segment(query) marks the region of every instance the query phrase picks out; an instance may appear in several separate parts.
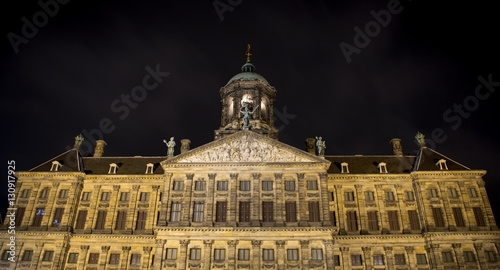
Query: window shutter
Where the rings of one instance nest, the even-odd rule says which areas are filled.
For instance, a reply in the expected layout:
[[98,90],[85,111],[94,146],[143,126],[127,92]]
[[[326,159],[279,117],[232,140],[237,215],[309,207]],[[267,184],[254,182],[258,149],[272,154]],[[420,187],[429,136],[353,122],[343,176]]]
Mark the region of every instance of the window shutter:
[[473,210],[476,221],[477,226],[486,226],[485,220],[483,215],[482,210],[480,207],[473,207]]
[[410,228],[413,230],[420,230],[420,224],[418,214],[416,210],[409,210],[408,212],[410,224]]
[[438,227],[443,227],[445,226],[443,217],[441,208],[432,208],[434,221],[435,221],[435,226]]

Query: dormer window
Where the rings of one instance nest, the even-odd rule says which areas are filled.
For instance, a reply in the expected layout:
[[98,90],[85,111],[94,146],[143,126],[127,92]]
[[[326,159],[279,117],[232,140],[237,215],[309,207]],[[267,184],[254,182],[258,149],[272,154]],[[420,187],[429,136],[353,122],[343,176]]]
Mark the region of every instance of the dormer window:
[[150,163],[149,163],[148,162],[146,170],[146,174],[153,174],[154,168],[154,164]]
[[439,168],[439,170],[448,170],[448,168],[446,164],[446,160],[444,159],[439,160],[436,164]]
[[349,163],[344,162],[342,163],[341,164],[341,173],[349,173],[348,164]]
[[60,169],[62,165],[58,161],[54,161],[52,162],[52,166],[50,170],[50,171],[54,171],[56,172],[60,170],[58,169]]
[[377,168],[379,168],[379,172],[382,173],[389,173],[387,172],[386,163],[382,162],[378,164]]
[[118,164],[112,163],[111,162],[108,174],[116,174],[118,166],[116,165]]

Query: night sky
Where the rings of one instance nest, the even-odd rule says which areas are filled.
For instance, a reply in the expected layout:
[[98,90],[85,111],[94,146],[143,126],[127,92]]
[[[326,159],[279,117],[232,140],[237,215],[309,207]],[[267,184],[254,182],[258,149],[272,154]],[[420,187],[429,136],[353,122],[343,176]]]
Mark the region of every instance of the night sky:
[[[103,130],[106,143],[105,156],[161,156],[167,154],[163,140],[174,136],[179,147],[181,139],[190,138],[193,148],[212,141],[215,129],[219,128],[221,107],[219,91],[245,62],[246,45],[251,43],[252,63],[277,91],[276,109],[285,117],[276,117],[276,126],[280,128],[280,141],[302,149],[307,137],[322,136],[326,142],[326,155],[392,155],[391,138],[401,138],[404,153],[414,155],[418,148],[413,136],[419,131],[426,135],[430,147],[473,169],[488,170],[484,179],[497,220],[500,215],[500,198],[494,195],[500,189],[499,142],[493,127],[498,124],[500,87],[498,9],[487,1],[472,1],[466,5],[443,3],[439,1],[254,1],[247,0],[185,1],[42,1],[46,7],[35,1],[9,1],[2,4],[2,42],[0,75],[3,145],[1,155],[4,162],[5,188],[1,188],[2,217],[6,208],[7,161],[15,159],[17,171],[26,171],[73,147],[75,135],[89,133],[96,139]],[[143,92],[135,90],[153,70],[158,74],[154,89]],[[123,98],[134,94],[137,100],[127,104]],[[90,154],[87,144],[82,147],[83,154]]]

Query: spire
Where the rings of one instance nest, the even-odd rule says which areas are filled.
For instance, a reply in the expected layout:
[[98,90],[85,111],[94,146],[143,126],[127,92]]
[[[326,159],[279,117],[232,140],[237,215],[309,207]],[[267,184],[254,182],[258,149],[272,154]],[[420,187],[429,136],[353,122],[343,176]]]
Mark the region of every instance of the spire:
[[255,71],[255,67],[254,65],[250,63],[250,57],[252,54],[250,53],[250,49],[251,47],[249,43],[247,46],[247,50],[245,56],[246,54],[247,58],[246,62],[241,68],[242,72],[253,72]]
[[247,55],[247,59],[246,62],[249,63],[250,63],[250,56],[253,54],[250,54],[250,48],[251,48],[250,44],[247,44],[247,50],[245,55]]

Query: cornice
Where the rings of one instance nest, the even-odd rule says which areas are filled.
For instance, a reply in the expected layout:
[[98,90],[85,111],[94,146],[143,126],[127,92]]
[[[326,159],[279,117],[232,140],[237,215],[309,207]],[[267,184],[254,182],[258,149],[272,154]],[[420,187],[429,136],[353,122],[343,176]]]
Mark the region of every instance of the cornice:
[[15,175],[18,179],[26,178],[33,179],[55,179],[62,178],[73,177],[77,179],[83,179],[86,175],[85,173],[81,172],[41,172],[21,171],[17,171]]
[[277,232],[323,232],[332,233],[338,230],[333,228],[311,227],[235,227],[173,227],[158,227],[153,227],[153,229],[158,232],[248,232],[252,233],[263,232],[270,232],[268,231]]
[[328,174],[328,179],[331,180],[347,179],[348,180],[354,179],[371,180],[412,180],[411,176],[408,174]]
[[[410,173],[411,177],[416,180],[420,178],[433,178],[437,176],[440,177],[451,177],[449,176],[456,177],[482,177],[486,174],[487,170],[478,170],[458,171],[444,170],[442,171],[415,171]],[[440,179],[435,179],[438,180]]]

